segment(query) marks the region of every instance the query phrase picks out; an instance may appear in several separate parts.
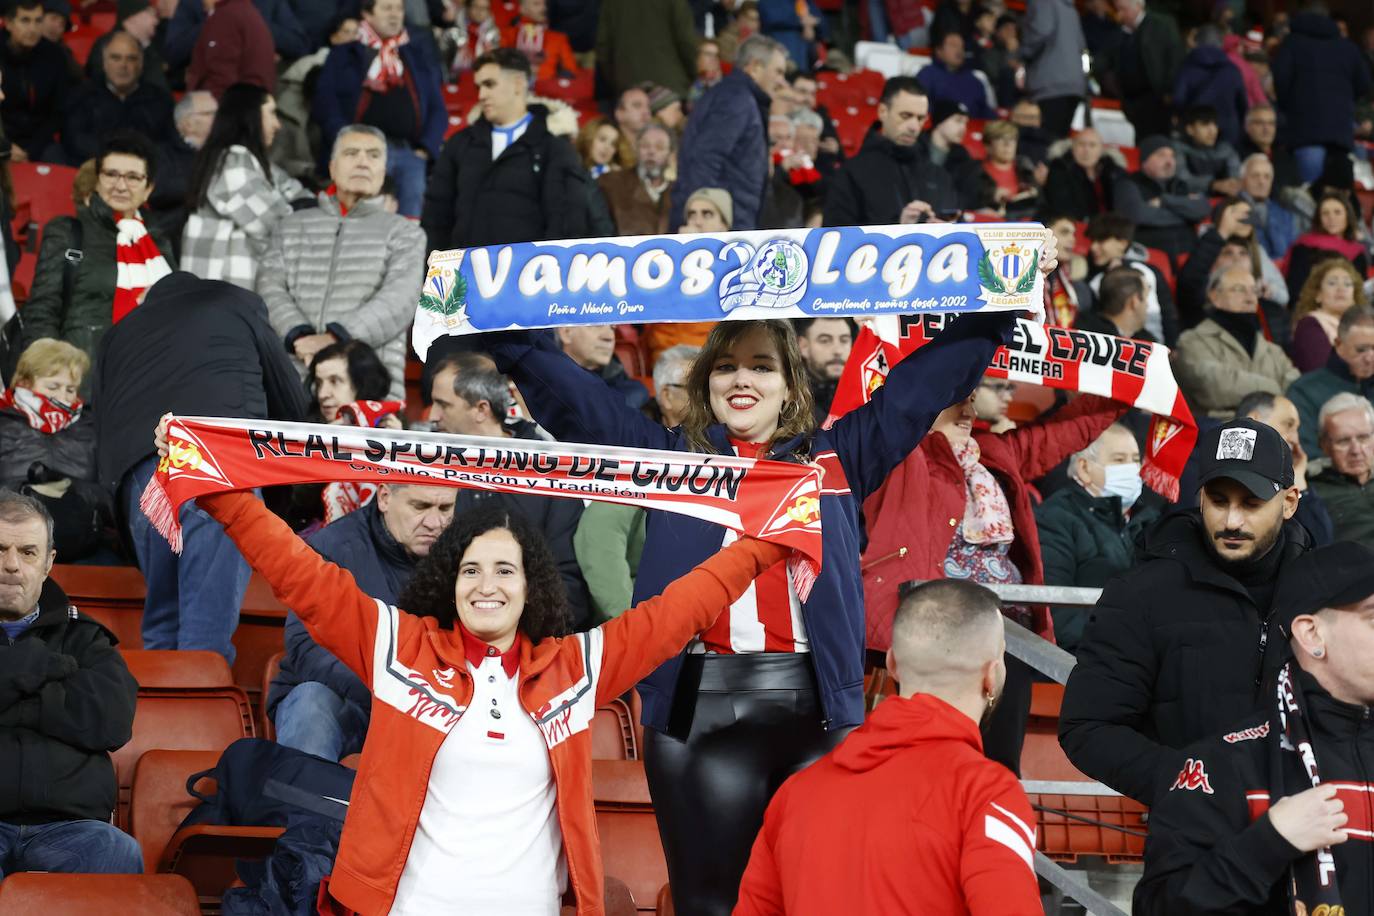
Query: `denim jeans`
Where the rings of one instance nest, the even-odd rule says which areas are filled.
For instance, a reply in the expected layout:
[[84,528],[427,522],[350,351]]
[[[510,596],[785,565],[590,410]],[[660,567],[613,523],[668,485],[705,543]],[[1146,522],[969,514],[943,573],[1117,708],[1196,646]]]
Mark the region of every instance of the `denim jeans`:
[[141,495],[156,467],[156,454],[142,461],[126,474],[122,485],[131,539],[146,582],[145,604],[142,622],[143,646],[148,649],[205,649],[222,654],[232,667],[236,652],[231,640],[238,623],[240,609],[252,571],[218,522],[190,501],[179,512],[184,537],[182,554],[175,554],[138,506]]
[[1327,149],[1323,144],[1294,147],[1293,153],[1299,177],[1304,184],[1309,184],[1317,180],[1321,175],[1325,167]]
[[388,141],[386,174],[394,182],[400,215],[417,218],[421,215],[427,177],[427,162],[418,155],[410,144],[399,141]]
[[31,825],[17,825],[0,821],[0,879],[9,874],[26,871],[39,871],[67,873],[139,874],[144,871],[140,845],[130,836],[107,822],[82,819]]
[[323,683],[308,681],[296,685],[277,705],[273,718],[277,743],[333,761],[361,750],[369,721],[369,711],[340,696]]

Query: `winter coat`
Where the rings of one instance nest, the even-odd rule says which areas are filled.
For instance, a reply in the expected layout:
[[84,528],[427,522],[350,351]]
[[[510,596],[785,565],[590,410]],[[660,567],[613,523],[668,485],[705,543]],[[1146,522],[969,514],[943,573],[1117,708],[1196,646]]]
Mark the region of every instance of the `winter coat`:
[[1127,100],[1146,96],[1165,97],[1175,89],[1177,77],[1185,55],[1185,50],[1176,22],[1168,15],[1150,10],[1145,15],[1139,26],[1125,37],[1119,51],[1117,71],[1123,99]]
[[1332,521],[1336,539],[1356,541],[1374,548],[1374,481],[1362,484],[1354,477],[1341,473],[1333,465],[1329,465],[1311,479],[1310,484],[1325,505]]
[[[1059,721],[1059,742],[1070,760],[1081,772],[1142,803],[1152,805],[1159,779],[1173,763],[1175,750],[1209,737],[1273,699],[1273,679],[1288,649],[1272,620],[1272,608],[1258,608],[1247,589],[1218,565],[1203,540],[1207,537],[1198,509],[1183,509],[1169,515],[1147,533],[1140,563],[1109,582],[1093,611],[1078,651],[1078,662],[1068,679]],[[1286,521],[1278,566],[1309,549],[1310,539],[1300,523]]]
[[1229,418],[1241,400],[1248,394],[1261,391],[1281,395],[1300,375],[1280,346],[1257,334],[1253,353],[1246,353],[1239,341],[1212,318],[1206,318],[1196,326],[1183,332],[1174,351],[1173,367],[1180,387],[1196,409],[1217,418]]
[[997,117],[995,109],[989,104],[987,88],[983,82],[977,78],[973,67],[966,65],[952,72],[943,61],[936,60],[921,69],[916,77],[933,101],[940,100],[960,103],[966,107],[971,118],[992,119]]
[[[252,0],[252,4],[268,28],[274,51],[286,61],[292,61],[311,52],[316,46],[298,18],[290,0]],[[208,18],[202,0],[179,0],[172,18],[168,20],[163,48],[167,60],[178,66],[185,66],[190,60],[200,32]]]
[[29,467],[35,463],[40,463],[61,477],[87,481],[96,481],[96,460],[95,421],[90,411],[83,411],[81,417],[58,433],[50,434],[32,428],[24,415],[15,409],[0,409],[0,486],[13,486],[27,480]]
[[[328,331],[340,340],[361,339],[376,351],[391,377],[390,398],[405,401],[404,380],[408,327],[413,318],[423,276],[426,253],[424,233],[415,222],[385,211],[379,199],[361,200],[344,216],[337,198],[321,192],[318,207],[290,213],[277,225],[257,279],[257,290],[266,303],[272,326],[283,338]],[[293,356],[298,371],[304,380],[307,366]]]
[[142,304],[104,336],[97,365],[92,402],[96,407],[99,479],[113,489],[127,471],[153,452],[151,437],[142,432],[155,428],[162,413],[301,421],[309,410],[309,401],[279,337],[272,330],[260,297],[227,283],[201,280],[182,271],[161,279]]
[[1074,159],[1069,151],[1049,162],[1049,175],[1042,192],[1041,209],[1046,218],[1065,215],[1077,221],[1083,222],[1100,213],[1111,212],[1114,208],[1114,188],[1119,179],[1127,173],[1110,155],[1104,153],[1099,164],[1099,176],[1094,180]]
[[583,512],[574,537],[576,557],[590,593],[593,609],[600,623],[613,618],[632,605],[633,590],[644,547],[647,517],[645,511],[637,507],[590,501]]
[[105,137],[117,129],[126,128],[134,130],[158,145],[165,143],[174,133],[173,100],[168,91],[145,82],[139,84],[130,95],[122,99],[116,96],[105,83],[87,82],[70,95],[62,129],[62,146],[70,164],[77,165],[95,157]]
[[1082,66],[1086,45],[1079,17],[1072,0],[1029,0],[1021,26],[1020,57],[1025,66],[1025,92],[1033,99],[1040,101],[1053,98],[1086,96],[1088,89]]
[[1211,185],[1214,180],[1229,178],[1238,178],[1240,174],[1240,159],[1230,144],[1220,139],[1211,147],[1200,147],[1185,136],[1175,142],[1174,147],[1177,159],[1177,177],[1187,187],[1189,192],[1207,198],[1211,196]]
[[[282,602],[296,610],[312,635],[368,684],[374,698],[372,719],[328,892],[334,902],[364,914],[385,914],[392,904],[425,800],[432,763],[447,735],[467,711],[474,692],[460,628],[440,628],[435,618],[414,616],[362,593],[348,573],[319,558],[250,493],[225,493],[199,499],[200,507],[219,520],[250,564],[262,574]],[[538,724],[547,744],[556,796],[555,808],[567,867],[568,888],[576,898],[578,916],[604,914],[601,859],[593,804],[590,724],[596,706],[629,690],[637,679],[673,653],[744,592],[754,577],[786,556],[781,548],[746,539],[715,556],[660,596],[587,633],[519,642],[519,695],[523,712]]]
[[[1288,884],[1290,866],[1315,870],[1312,853],[1304,855],[1279,834],[1266,814],[1274,804],[1271,769],[1280,735],[1273,730],[1271,708],[1260,713],[1229,723],[1209,738],[1178,753],[1179,767],[1191,760],[1188,770],[1166,770],[1150,815],[1150,835],[1146,844],[1144,873],[1135,890],[1132,912],[1141,916],[1197,916],[1201,914],[1244,913],[1250,916],[1289,916]],[[1374,730],[1369,727],[1369,708],[1339,702],[1295,663],[1294,675],[1303,689],[1314,754],[1323,784],[1336,786],[1336,796],[1343,804],[1352,830],[1348,841],[1330,847],[1345,914],[1374,913],[1374,866],[1368,833],[1370,785],[1374,778]],[[1294,795],[1312,783],[1297,751],[1281,750],[1283,787]],[[1201,785],[1185,776],[1206,777]]]
[[[1195,225],[1209,217],[1211,208],[1208,197],[1192,193],[1178,176],[1165,183],[1157,182],[1141,172],[1121,174],[1116,180],[1113,191],[1116,211],[1137,225],[1136,241],[1149,247],[1158,248],[1174,256],[1191,251],[1196,241]],[[1150,202],[1159,199],[1158,206]]]
[[1359,394],[1366,398],[1374,398],[1374,377],[1360,381],[1355,379],[1346,362],[1333,349],[1324,367],[1305,373],[1288,387],[1285,394],[1294,404],[1298,411],[1300,419],[1299,431],[1302,448],[1309,458],[1314,458],[1324,453],[1319,444],[1320,430],[1318,422],[1321,407],[1334,396],[1341,393]]
[[[385,522],[374,500],[315,532],[307,542],[320,556],[350,573],[361,592],[388,604],[395,604],[414,570],[416,562],[386,529]],[[285,627],[285,656],[268,692],[266,707],[269,716],[274,718],[276,707],[296,685],[307,682],[323,684],[344,700],[354,703],[366,714],[371,708],[371,694],[366,685],[341,661],[312,638],[298,615],[294,610],[288,612]]]
[[1262,201],[1256,200],[1243,190],[1239,195],[1240,199],[1251,204],[1253,225],[1257,239],[1268,258],[1275,261],[1283,259],[1293,244],[1302,233],[1305,221],[1290,209],[1271,197]]
[[439,156],[426,189],[421,225],[426,233],[430,251],[539,240],[585,237],[589,177],[569,141],[551,134],[547,126],[548,110],[539,104],[529,108],[531,120],[525,132],[492,160],[492,125],[484,117],[448,139]]
[[263,17],[249,0],[218,0],[216,7],[200,28],[186,73],[187,91],[208,91],[218,99],[225,89],[237,83],[247,83],[274,92],[276,80],[275,50],[272,36]]
[[38,603],[39,617],[12,642],[0,630],[0,771],[7,775],[0,783],[0,822],[21,825],[81,819],[109,822],[118,797],[115,770],[108,754],[130,741],[138,686],[115,647],[119,640],[102,624],[78,611],[54,580],[45,580]]
[[671,227],[679,227],[684,223],[683,211],[686,200],[700,187],[718,187],[730,193],[733,206],[732,230],[749,230],[757,227],[768,175],[767,121],[771,99],[742,69],[736,68],[705,93],[695,105],[687,122],[678,156],[679,176],[672,189]]
[[[1007,315],[967,317],[946,328],[931,344],[912,353],[892,368],[887,383],[868,404],[847,414],[828,430],[774,444],[767,457],[797,462],[804,455],[822,466],[823,568],[801,610],[815,668],[824,726],[830,730],[857,725],[863,718],[864,599],[859,564],[859,507],[917,445],[943,407],[968,396],[1012,326]],[[615,446],[684,450],[690,448],[681,429],[668,430],[622,402],[619,396],[559,352],[549,335],[487,334],[487,351],[520,388],[535,420],[559,440]],[[660,593],[665,586],[719,549],[726,531],[707,521],[661,512],[649,513],[646,546],[635,585],[636,600]],[[639,684],[645,726],[665,733],[683,659],[679,656],[660,667]],[[706,431],[715,450],[725,455],[733,452],[723,425],[712,425]]]
[[293,201],[307,199],[309,194],[301,183],[288,175],[277,165],[270,163],[270,177],[246,146],[232,145],[225,151],[206,192],[206,200],[189,214],[183,233],[181,253],[183,269],[204,279],[224,280],[251,291],[254,287],[259,266],[265,260],[273,233],[280,221],[293,212]]
[[1290,300],[1297,301],[1300,297],[1303,286],[1312,270],[1320,262],[1342,256],[1350,262],[1359,277],[1366,277],[1369,269],[1369,254],[1360,242],[1331,236],[1315,229],[1301,235],[1294,242],[1288,253],[1287,276]]
[[1243,127],[1246,113],[1249,107],[1244,80],[1240,71],[1221,47],[1213,45],[1198,45],[1186,55],[1180,68],[1173,89],[1173,103],[1175,110],[1182,112],[1199,105],[1210,105],[1216,109],[1219,138],[1233,147],[1245,136]]
[[[963,523],[968,496],[966,477],[946,436],[930,433],[919,444],[863,504],[869,542],[861,560],[867,609],[867,647],[882,651],[891,647],[891,631],[902,582],[945,578],[945,561],[958,528]],[[975,431],[974,438],[981,451],[981,463],[998,480],[1010,509],[1015,536],[1009,555],[1027,585],[1044,582],[1041,547],[1032,506],[1030,480],[1040,477],[1073,454],[1086,447],[1127,409],[1123,404],[1085,394],[1044,422],[1025,425],[1003,434]],[[1048,607],[1034,607],[1036,631],[1047,639],[1055,638]]]
[[[62,339],[82,350],[94,361],[100,339],[111,326],[114,294],[117,280],[117,233],[114,213],[98,194],[93,194],[88,205],[78,208],[76,217],[56,217],[44,229],[31,295],[23,310],[26,341],[30,343],[42,337]],[[73,225],[79,219],[81,226],[80,250],[84,253],[72,274],[70,304],[63,302],[63,277],[67,251],[75,247]],[[169,241],[150,225],[149,234],[169,266],[175,271],[177,263]]]
[[[1137,548],[1146,530],[1160,518],[1160,507],[1143,491],[1128,519],[1122,512],[1120,497],[1111,495],[1095,497],[1080,485],[1072,483],[1059,489],[1034,509],[1043,560],[1045,585],[1102,588],[1112,578],[1129,570],[1133,565]],[[1088,610],[1077,607],[1053,607],[1052,612],[1057,645],[1069,652],[1076,652],[1087,622]]]
[[31,159],[37,159],[57,137],[72,80],[67,71],[67,62],[61,46],[42,38],[31,51],[23,55],[11,48],[8,31],[0,29],[0,71],[3,75],[4,100],[0,102],[0,120],[5,138],[25,150]]
[[884,136],[876,123],[868,133],[858,154],[848,160],[828,182],[824,206],[824,226],[890,225],[898,223],[902,209],[912,201],[923,200],[939,211],[958,209],[958,195],[947,172],[926,159],[918,146],[899,146]]
[[615,234],[624,236],[667,234],[670,199],[670,187],[665,187],[657,202],[653,201],[635,167],[608,172],[595,181],[608,206],[615,226]]
[[[320,169],[326,174],[334,140],[341,128],[360,121],[371,92],[363,87],[368,69],[378,52],[357,41],[331,48],[316,81],[311,114],[320,131]],[[412,40],[398,49],[405,73],[404,87],[409,94],[416,111],[417,136],[398,138],[426,151],[433,161],[440,156],[448,123],[448,114],[444,104],[440,67],[429,49],[430,45],[411,34]]]
[[687,0],[601,0],[597,24],[596,57],[598,70],[615,96],[646,81],[671,89],[685,99],[696,74],[696,56],[698,37]]
[[1274,54],[1271,68],[1279,110],[1285,115],[1282,125],[1284,141],[1292,148],[1310,145],[1327,145],[1352,150],[1356,100],[1369,94],[1374,85],[1369,68],[1353,42],[1341,37],[1334,20],[1324,14],[1298,13],[1291,18],[1290,32]]
[[1023,790],[1009,770],[985,757],[978,725],[964,713],[931,694],[887,698],[837,748],[785,782],[770,802],[740,887],[737,916],[857,913],[1034,916],[1044,913],[1031,860],[1035,844],[1035,818]]
[[[1190,256],[1178,269],[1176,275],[1177,304],[1184,326],[1193,327],[1204,318],[1209,304],[1207,287],[1212,269],[1226,241],[1214,227],[1209,228],[1197,239]],[[1286,346],[1290,333],[1291,316],[1284,307],[1291,301],[1282,273],[1261,246],[1259,257],[1260,262],[1259,281],[1268,286],[1270,297],[1261,297],[1260,308],[1264,312],[1273,341]]]

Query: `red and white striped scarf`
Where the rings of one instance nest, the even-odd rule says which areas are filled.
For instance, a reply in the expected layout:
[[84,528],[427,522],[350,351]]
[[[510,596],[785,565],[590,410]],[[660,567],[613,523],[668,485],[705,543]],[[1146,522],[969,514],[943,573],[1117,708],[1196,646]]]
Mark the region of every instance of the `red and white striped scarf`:
[[364,21],[359,26],[358,41],[378,52],[369,66],[364,83],[365,88],[375,92],[383,93],[401,85],[404,80],[404,65],[398,50],[410,41],[408,33],[404,28],[397,35],[390,38],[382,38],[368,22]]
[[[378,484],[374,482],[360,482],[338,481],[326,485],[322,491],[323,521],[327,525],[371,502],[377,491]],[[404,407],[403,402],[359,400],[343,406],[339,410],[339,420],[341,424],[369,428],[378,428],[382,420],[388,415],[399,414]]]
[[83,403],[79,398],[69,405],[38,393],[27,387],[16,386],[0,395],[0,410],[11,410],[23,416],[31,428],[45,434],[57,434],[76,421],[81,415]]
[[116,254],[117,276],[112,309],[112,322],[117,323],[138,305],[147,289],[172,271],[148,232],[141,217],[121,217],[117,222],[117,243]]

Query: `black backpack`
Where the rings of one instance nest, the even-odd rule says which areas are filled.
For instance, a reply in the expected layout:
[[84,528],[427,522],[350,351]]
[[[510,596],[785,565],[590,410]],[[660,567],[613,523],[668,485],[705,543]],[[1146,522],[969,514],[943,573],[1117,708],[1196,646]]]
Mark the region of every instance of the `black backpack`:
[[[226,826],[288,826],[305,817],[321,817],[343,822],[356,772],[340,764],[273,742],[257,738],[242,738],[228,745],[215,768],[192,774],[187,781],[187,793],[202,801],[183,820],[181,827],[206,824]],[[217,794],[209,797],[195,790],[195,783],[208,775],[217,781]]]

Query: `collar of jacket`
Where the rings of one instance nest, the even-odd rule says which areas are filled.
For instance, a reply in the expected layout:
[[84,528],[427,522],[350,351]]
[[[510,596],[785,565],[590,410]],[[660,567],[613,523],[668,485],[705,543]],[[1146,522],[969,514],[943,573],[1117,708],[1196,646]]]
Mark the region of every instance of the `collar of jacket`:
[[385,521],[374,499],[360,510],[366,512],[366,520],[370,539],[382,560],[393,565],[402,565],[409,569],[413,569],[417,562],[394,537],[386,526]]
[[101,226],[112,232],[116,231],[116,218],[113,210],[98,193],[92,193],[87,203],[82,208],[78,208],[78,217],[83,209]]
[[[766,456],[766,460],[786,461],[797,463],[804,461],[803,455],[810,452],[810,435],[801,435],[791,439],[775,442],[771,446]],[[732,455],[736,454],[734,446],[731,442],[729,433],[724,424],[716,423],[706,429],[707,438],[720,454]]]
[[729,74],[723,78],[722,82],[733,79],[743,82],[752,95],[759,108],[766,126],[767,121],[771,107],[771,97],[741,68],[737,67]]
[[78,609],[74,606],[58,583],[50,577],[43,583],[38,604],[40,612],[39,617],[24,633],[34,632],[41,629],[54,628],[78,619],[83,619],[102,628],[110,639],[112,645],[117,644],[118,640],[112,632],[100,622],[88,617],[79,617]]
[[1094,496],[1076,481],[1071,479],[1067,489],[1069,494],[1068,498],[1077,504],[1081,510],[1092,515],[1116,530],[1121,531],[1125,529],[1128,521],[1122,510],[1121,497],[1114,495]]
[[[1369,707],[1338,700],[1325,690],[1314,676],[1295,663],[1295,674],[1301,684],[1309,715],[1313,722],[1315,732],[1331,738],[1349,740],[1362,736],[1366,741],[1374,737],[1374,730],[1370,727],[1374,722],[1374,715]],[[1319,764],[1321,748],[1317,749]]]
[[1348,363],[1339,355],[1333,347],[1324,368],[1343,382],[1355,386],[1363,392],[1374,382],[1374,377],[1363,381],[1357,380],[1350,371]]
[[345,214],[341,214],[342,208],[336,196],[321,191],[317,195],[319,209],[333,216],[340,217],[345,219],[372,215],[379,212],[383,212],[380,205],[380,195],[361,199]]
[[[1194,581],[1232,592],[1252,602],[1249,592],[1236,578],[1222,571],[1205,544],[1206,533],[1199,508],[1179,508],[1165,516],[1148,534],[1143,549],[1146,558],[1172,559],[1183,564]],[[1284,555],[1280,563],[1290,560],[1311,547],[1311,538],[1306,529],[1294,518],[1284,522]]]
[[881,122],[874,121],[864,139],[860,152],[878,153],[901,163],[908,163],[916,161],[918,157],[918,145],[900,146],[881,133]]
[[[524,132],[509,145],[514,146],[524,143],[528,143],[544,135],[548,134],[547,121],[549,110],[545,105],[538,103],[533,103],[527,106],[527,112],[530,117],[530,121]],[[490,146],[490,138],[495,126],[483,115],[479,115],[478,120],[471,126],[480,129],[488,146]]]

